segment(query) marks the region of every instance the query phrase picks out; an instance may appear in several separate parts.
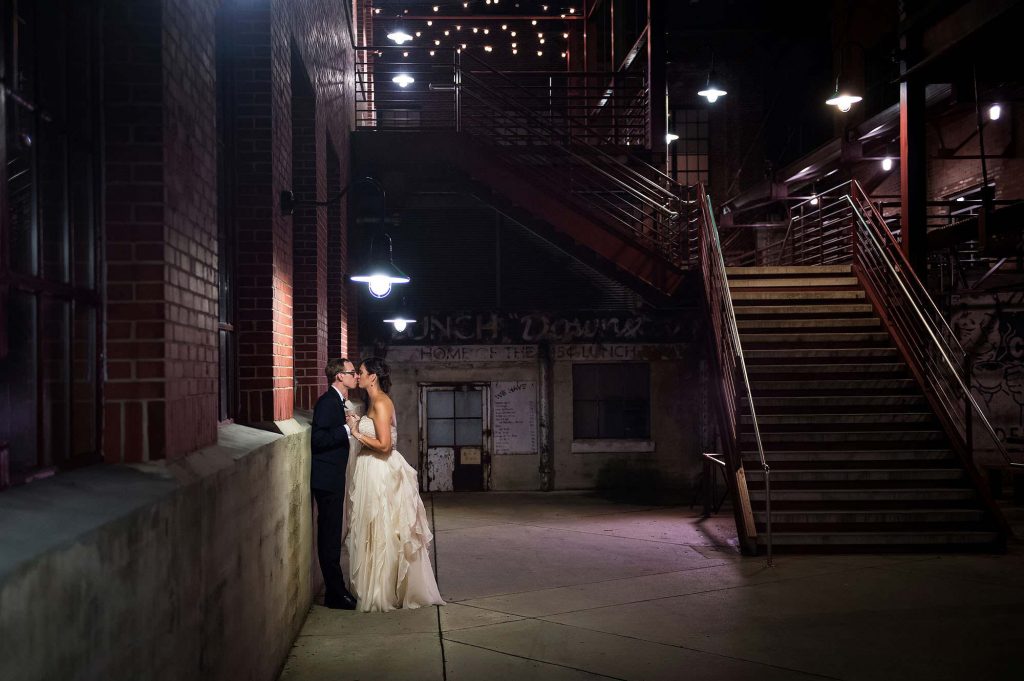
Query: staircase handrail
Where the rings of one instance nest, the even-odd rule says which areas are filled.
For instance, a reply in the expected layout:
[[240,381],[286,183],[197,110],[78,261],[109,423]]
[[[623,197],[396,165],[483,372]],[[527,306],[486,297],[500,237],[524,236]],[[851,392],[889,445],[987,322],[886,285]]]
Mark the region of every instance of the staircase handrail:
[[[1024,466],[1024,463],[1014,462],[962,376],[962,371],[950,356],[954,353],[960,353],[961,358],[966,359],[966,354],[946,321],[914,272],[902,251],[876,211],[870,210],[866,213],[857,205],[871,204],[859,183],[854,179],[849,193],[843,197],[853,208],[857,221],[868,239],[868,244],[862,239],[857,239],[857,246],[870,245],[883,261],[890,278],[894,280],[903,296],[902,302],[908,303],[914,314],[923,326],[931,343],[931,349],[938,351],[947,371],[951,375],[973,412],[980,420],[1002,458],[1011,466]],[[907,330],[897,322],[895,316],[891,315],[893,330],[900,334],[905,348],[910,352],[920,350]],[[970,421],[964,423],[964,443],[968,452],[972,450]],[[960,420],[960,415],[953,412],[943,400],[939,400],[951,422],[957,424]],[[868,267],[863,267],[866,281],[877,291],[877,287],[870,277]],[[926,301],[933,314],[927,314],[917,300]],[[859,262],[864,257],[862,248],[858,248],[855,257]],[[941,320],[942,328],[935,320]],[[971,414],[965,414],[966,422]]]
[[[698,185],[697,189],[700,215],[698,231],[705,296],[716,342],[716,352],[721,373],[723,401],[730,431],[728,435],[736,444],[734,451],[740,451],[735,378],[738,374],[743,382],[750,414],[758,456],[765,478],[767,563],[772,565],[772,541],[770,467],[766,459],[737,322],[730,292],[724,257],[710,200],[703,185]],[[734,471],[742,467],[742,456],[730,464]],[[726,340],[731,353],[726,353],[719,341]],[[741,503],[741,495],[737,495],[737,503]]]

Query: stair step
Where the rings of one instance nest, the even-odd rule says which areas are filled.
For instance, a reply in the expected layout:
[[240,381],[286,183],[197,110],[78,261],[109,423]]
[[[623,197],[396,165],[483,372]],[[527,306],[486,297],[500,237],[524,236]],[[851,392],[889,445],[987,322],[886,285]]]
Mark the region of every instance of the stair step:
[[[859,489],[854,488],[824,489],[780,489],[772,487],[772,499],[773,505],[776,501],[819,502],[854,501],[858,502],[901,501],[959,501],[976,499],[975,491],[970,488],[927,488],[917,489],[883,488]],[[749,489],[749,496],[752,501],[764,502],[765,498],[765,489]]]
[[[941,431],[927,430],[883,430],[807,431],[785,431],[777,432],[761,430],[761,439],[763,444],[793,444],[797,443],[810,444],[816,443],[885,442],[945,442],[945,436]],[[740,434],[741,443],[753,442],[753,432],[745,431]]]
[[848,348],[827,348],[815,349],[811,348],[797,349],[744,349],[744,357],[748,360],[766,360],[788,358],[794,359],[823,358],[851,359],[868,358],[885,358],[896,359],[900,358],[898,350],[892,347],[850,347]]
[[785,344],[789,345],[797,343],[811,344],[856,343],[874,343],[879,344],[891,342],[888,333],[882,332],[829,332],[815,333],[811,332],[791,333],[761,333],[741,332],[741,342],[745,347],[749,344]]
[[821,376],[825,375],[852,374],[858,375],[884,373],[905,374],[907,367],[903,362],[865,362],[853,364],[847,363],[812,364],[795,362],[780,364],[757,362],[747,365],[748,374],[762,378],[762,374],[813,374]]
[[804,395],[808,396],[821,394],[836,395],[849,392],[857,392],[861,394],[871,394],[871,390],[880,389],[917,389],[917,384],[913,379],[905,378],[892,378],[860,379],[844,378],[826,381],[818,380],[814,381],[806,380],[786,380],[751,377],[751,388],[757,399],[757,390],[774,390],[785,391],[795,394],[800,394],[806,391],[820,391]]
[[848,300],[863,300],[867,297],[863,290],[818,291],[772,291],[736,291],[731,293],[731,298],[735,301],[772,301],[781,300],[800,301],[806,304],[815,301]]
[[[778,482],[815,482],[832,481],[836,482],[893,481],[905,482],[947,480],[963,480],[964,472],[958,468],[948,468],[856,469],[823,468],[814,470],[784,469],[771,471],[771,480],[773,485]],[[763,482],[764,470],[758,467],[753,467],[745,471],[748,480]]]
[[[862,523],[918,523],[927,522],[934,523],[943,522],[976,523],[983,520],[985,514],[981,509],[961,508],[915,508],[911,509],[833,510],[772,510],[772,523],[807,524],[835,523],[839,524]],[[766,523],[767,513],[763,510],[754,512],[755,522]]]
[[826,318],[804,319],[737,319],[737,327],[741,332],[746,329],[805,329],[828,328],[848,329],[877,328],[881,326],[881,321],[876,317],[866,317],[862,318]]
[[[766,453],[766,459],[769,465],[806,462],[809,468],[813,463],[838,462],[874,462],[881,461],[897,463],[919,461],[960,463],[958,457],[949,449],[933,449],[919,448],[915,449],[885,450],[862,450],[844,451],[840,450],[772,451]],[[759,457],[751,451],[743,456],[744,466],[760,466]]]
[[[892,412],[888,413],[824,413],[775,414],[759,412],[756,420],[763,433],[766,426],[804,426],[810,431],[820,426],[836,426],[847,424],[862,426],[868,425],[877,426],[877,430],[885,430],[886,425],[926,424],[935,425],[935,416],[929,411],[919,413]],[[752,425],[753,419],[747,414],[742,414],[739,421],[743,425]]]
[[[910,411],[915,413],[919,410],[930,411],[926,398],[920,395],[892,395],[884,396],[862,395],[839,395],[817,396],[794,395],[779,397],[755,397],[755,406],[759,413],[802,413],[804,409],[814,413],[834,413],[830,411],[817,412],[813,410],[829,407],[839,413],[872,413],[876,410],[888,411],[895,407],[900,407],[902,411]],[[746,397],[741,400],[741,409],[746,409]],[[793,411],[782,411],[787,408]]]
[[809,276],[821,274],[848,274],[852,272],[852,265],[816,265],[814,266],[763,266],[741,267],[734,266],[725,268],[727,276],[767,276],[800,275]]
[[860,285],[857,278],[852,276],[846,277],[837,276],[833,277],[788,277],[766,278],[739,278],[729,279],[728,283],[731,290],[750,288],[777,288],[781,287],[807,289],[816,289],[824,287],[852,287]]
[[[863,546],[880,545],[897,546],[904,545],[927,546],[966,545],[984,545],[995,544],[999,538],[996,532],[985,530],[959,530],[922,532],[916,531],[830,532],[825,533],[805,532],[773,532],[773,545],[786,546]],[[758,543],[763,545],[767,540],[762,532],[758,537]]]
[[734,311],[737,317],[758,316],[765,316],[769,315],[782,317],[810,315],[819,316],[837,316],[853,314],[874,314],[873,307],[869,304],[819,304],[815,305],[734,305]]

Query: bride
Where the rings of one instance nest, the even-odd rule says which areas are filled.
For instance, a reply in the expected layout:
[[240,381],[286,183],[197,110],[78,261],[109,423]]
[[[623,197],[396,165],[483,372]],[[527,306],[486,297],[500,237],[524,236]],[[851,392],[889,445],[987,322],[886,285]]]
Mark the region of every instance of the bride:
[[358,600],[357,609],[364,612],[392,610],[399,607],[412,609],[427,605],[443,605],[430,562],[428,548],[433,536],[418,492],[417,473],[394,447],[397,437],[394,405],[388,394],[390,387],[390,369],[383,359],[372,357],[359,364],[358,386],[366,391],[370,402],[367,414],[361,418],[351,413],[347,417],[353,436],[362,446],[358,455],[350,458],[345,499],[345,544],[349,553],[351,590]]

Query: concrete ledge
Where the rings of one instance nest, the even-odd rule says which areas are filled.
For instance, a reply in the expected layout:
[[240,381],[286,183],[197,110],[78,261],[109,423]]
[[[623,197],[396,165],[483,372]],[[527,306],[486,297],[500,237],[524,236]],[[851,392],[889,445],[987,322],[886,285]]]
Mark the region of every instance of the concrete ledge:
[[571,446],[571,453],[646,453],[655,451],[655,442],[648,440],[622,440],[588,439],[586,440],[573,440]]
[[0,679],[275,679],[311,604],[311,518],[308,422],[291,420],[285,436],[238,425],[221,426],[217,444],[175,461],[135,465],[96,466],[66,473],[0,494]]

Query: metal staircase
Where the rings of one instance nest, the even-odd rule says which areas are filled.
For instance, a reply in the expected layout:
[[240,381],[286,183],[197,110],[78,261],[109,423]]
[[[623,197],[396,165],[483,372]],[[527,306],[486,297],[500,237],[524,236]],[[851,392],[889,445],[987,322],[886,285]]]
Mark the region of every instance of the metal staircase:
[[[544,94],[477,59],[453,52],[427,59],[413,48],[364,48],[357,51],[357,142],[393,165],[405,161],[421,173],[453,169],[495,205],[568,248],[584,249],[632,280],[670,297],[690,270],[703,279],[708,351],[718,383],[714,400],[722,452],[705,456],[726,469],[742,548],[749,553],[777,544],[795,547],[1001,546],[1009,531],[983,482],[974,459],[975,427],[994,444],[994,450],[1010,465],[1006,452],[970,390],[964,351],[907,263],[880,215],[855,182],[820,195],[814,205],[797,206],[785,239],[753,255],[758,267],[731,268],[722,247],[710,201],[702,187],[683,187],[629,151],[633,142],[649,143],[635,113],[646,106],[640,94],[619,91],[615,80],[591,102],[591,90],[566,82],[562,95]],[[411,73],[422,87],[408,90],[388,85],[393,72]],[[627,102],[622,118],[607,102]]]
[[[766,458],[771,468],[775,546],[919,546],[948,547],[956,545],[997,546],[1000,533],[923,393],[849,265],[729,268],[727,273]],[[754,517],[760,528],[766,523],[764,476],[754,445],[748,401],[742,400],[740,437]]]

